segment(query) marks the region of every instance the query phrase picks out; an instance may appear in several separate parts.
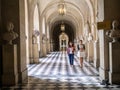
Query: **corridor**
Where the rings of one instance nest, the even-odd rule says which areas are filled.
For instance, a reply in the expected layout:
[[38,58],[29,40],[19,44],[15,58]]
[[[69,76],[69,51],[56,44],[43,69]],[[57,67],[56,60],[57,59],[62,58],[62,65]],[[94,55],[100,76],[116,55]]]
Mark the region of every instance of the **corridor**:
[[80,68],[79,61],[77,57],[75,56],[74,62],[74,66],[72,67],[70,66],[68,57],[66,53],[60,52],[53,52],[44,57],[39,59],[40,64],[32,64],[28,65],[28,82],[25,81],[23,84],[19,84],[15,86],[9,87],[5,87],[4,86],[2,90],[119,90],[119,86],[115,85],[109,85],[109,87],[105,87],[104,85],[100,85],[99,72],[90,64],[85,61],[84,62],[84,67],[82,68]]

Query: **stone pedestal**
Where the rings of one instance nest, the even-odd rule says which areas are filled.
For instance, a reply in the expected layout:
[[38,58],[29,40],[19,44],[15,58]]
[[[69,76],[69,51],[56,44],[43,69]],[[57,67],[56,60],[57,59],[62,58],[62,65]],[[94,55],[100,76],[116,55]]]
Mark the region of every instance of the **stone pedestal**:
[[88,45],[88,52],[87,61],[89,62],[93,62],[93,46],[92,42],[89,42]]
[[45,57],[47,54],[47,50],[46,45],[47,47],[46,43],[43,43],[43,49],[42,47],[43,51],[42,49],[43,53],[43,57]]
[[49,46],[48,50],[50,53],[50,43],[47,44],[49,45],[48,48]]
[[14,85],[18,83],[18,77],[17,62],[17,45],[5,45],[2,47],[3,51],[3,68],[2,83],[4,85]]
[[109,80],[111,84],[116,83],[120,84],[120,43],[118,42],[113,42],[115,43],[110,42],[109,45],[109,68],[110,66],[109,75]]
[[50,42],[50,51],[53,52],[53,42]]
[[51,52],[50,51],[50,44],[48,39],[47,44],[47,53]]
[[33,63],[39,63],[39,54],[38,45],[39,44],[35,43],[33,45]]
[[103,80],[108,80],[109,76],[108,77],[109,65],[109,54],[108,56],[109,51],[108,48],[109,50],[108,46],[109,47],[108,43],[108,39],[106,35],[104,34],[107,33],[103,30],[100,30],[99,33],[99,41],[100,55],[100,64],[99,71],[100,79]]

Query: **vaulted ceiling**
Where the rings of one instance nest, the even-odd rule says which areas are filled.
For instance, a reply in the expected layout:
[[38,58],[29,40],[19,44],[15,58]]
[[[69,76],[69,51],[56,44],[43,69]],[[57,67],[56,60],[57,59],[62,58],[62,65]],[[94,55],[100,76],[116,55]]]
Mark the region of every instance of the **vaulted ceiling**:
[[[37,6],[39,15],[38,15],[40,19],[39,19],[41,27],[40,30],[46,30],[46,26],[49,26],[50,37],[55,36],[57,36],[52,38],[54,39],[58,39],[55,37],[58,37],[61,32],[60,33],[60,28],[59,28],[62,21],[66,26],[65,32],[69,37],[70,38],[71,36],[71,41],[74,41],[75,38],[78,38],[84,36],[84,32],[89,29],[92,32],[89,32],[94,34],[93,30],[91,30],[91,28],[94,29],[93,26],[95,19],[94,21],[96,14],[96,5],[97,0],[28,0],[28,9],[29,15],[28,15],[30,19],[29,18],[29,22],[31,19],[31,29],[33,28],[32,25],[33,22],[32,21],[34,11],[36,6]],[[62,16],[63,15],[59,15],[58,10],[58,5],[59,5],[61,1],[64,1],[66,9],[66,14]],[[45,28],[42,28],[43,21],[45,21]],[[88,25],[86,24],[89,24],[90,28],[84,28]],[[58,40],[54,40],[52,41],[56,41]],[[57,43],[56,44],[57,46]]]
[[[29,2],[31,5],[35,3],[34,2],[40,3],[39,4],[41,16],[45,16],[46,17],[46,21],[49,22],[55,23],[56,22],[61,20],[65,20],[70,22],[75,25],[78,24],[80,25],[80,22],[87,22],[88,18],[89,20],[91,16],[92,18],[93,12],[93,5],[92,7],[94,0],[29,0]],[[58,13],[58,5],[60,1],[64,1],[66,6],[66,14],[64,16],[60,16]]]

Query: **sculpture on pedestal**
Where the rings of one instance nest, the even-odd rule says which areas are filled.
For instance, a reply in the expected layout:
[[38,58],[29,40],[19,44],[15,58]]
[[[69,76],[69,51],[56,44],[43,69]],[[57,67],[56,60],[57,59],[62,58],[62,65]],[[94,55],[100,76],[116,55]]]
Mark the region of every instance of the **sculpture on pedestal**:
[[10,21],[7,25],[7,33],[6,31],[4,35],[3,33],[3,40],[6,40],[8,42],[6,43],[12,45],[12,41],[18,37],[18,34],[12,30],[14,30],[14,24],[11,22]]
[[32,40],[33,44],[37,43],[38,40],[37,39],[38,36],[40,35],[39,30],[34,30],[34,32],[32,38],[33,42]]
[[93,40],[93,37],[91,33],[89,33],[88,38],[88,40],[89,42]]
[[46,35],[44,33],[42,36],[42,40],[44,44],[45,42],[45,41],[49,40],[48,39]]
[[112,30],[106,32],[106,36],[107,35],[111,38],[112,38],[113,41],[111,42],[117,42],[120,37],[120,29],[117,27],[120,25],[118,21],[116,20],[115,19],[112,23]]

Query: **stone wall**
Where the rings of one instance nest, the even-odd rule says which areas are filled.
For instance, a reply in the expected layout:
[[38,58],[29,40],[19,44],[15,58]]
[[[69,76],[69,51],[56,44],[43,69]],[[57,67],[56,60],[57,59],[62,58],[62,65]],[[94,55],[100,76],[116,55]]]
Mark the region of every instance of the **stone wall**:
[[105,10],[104,8],[105,13],[104,18],[105,16],[105,20],[110,20],[119,19],[120,21],[120,14],[119,9],[120,11],[120,4],[119,6],[120,0],[104,0],[104,2]]
[[[102,29],[100,31],[99,29],[99,33],[100,49],[100,76],[102,80],[105,79],[109,79],[109,80],[113,78],[109,78],[109,71],[111,67],[110,62],[109,51],[110,53],[109,48],[109,41],[107,36],[106,35],[106,30]],[[99,20],[100,22],[109,21],[111,22],[116,19],[117,20],[119,19],[120,21],[120,13],[119,11],[120,7],[119,2],[120,4],[120,0],[104,0],[104,2],[104,6],[103,6],[99,3],[98,11],[100,11],[98,16],[99,18]],[[99,2],[103,3],[103,2],[100,1],[102,0],[99,0]],[[116,55],[117,57],[117,54]]]
[[[13,22],[14,26],[14,31],[18,34],[18,38],[15,40],[13,40],[13,44],[16,44],[17,46],[17,64],[18,74],[17,72],[18,76],[18,82],[22,82],[24,78],[25,79],[27,77],[27,73],[26,60],[26,54],[25,47],[26,49],[25,40],[26,40],[25,37],[25,18],[24,13],[25,13],[24,9],[25,11],[24,6],[24,0],[10,0],[9,4],[8,1],[9,0],[1,0],[2,2],[2,4],[0,6],[2,7],[1,11],[2,9],[2,17],[1,17],[3,21],[2,22],[2,33],[6,32],[7,31],[6,29],[6,25],[8,21]],[[11,63],[9,60],[8,63]],[[4,63],[3,64],[4,66]]]
[[[0,83],[1,83],[2,79],[1,81],[2,69],[2,53],[1,40],[1,36],[0,39]],[[2,23],[1,16],[1,0],[0,1],[0,37],[1,35],[1,31],[2,27],[1,24],[2,26],[1,21]],[[0,84],[0,85],[1,85],[1,84]]]
[[[98,22],[110,21],[110,22],[114,20],[115,19],[120,19],[120,13],[119,11],[120,7],[119,2],[120,4],[120,0],[98,0]],[[111,66],[109,64],[109,41],[107,36],[106,35],[106,31],[103,30],[105,29],[101,29],[100,31],[99,29],[99,34],[100,50],[100,77],[103,79],[108,79],[109,77],[108,72],[109,74],[109,69]]]

